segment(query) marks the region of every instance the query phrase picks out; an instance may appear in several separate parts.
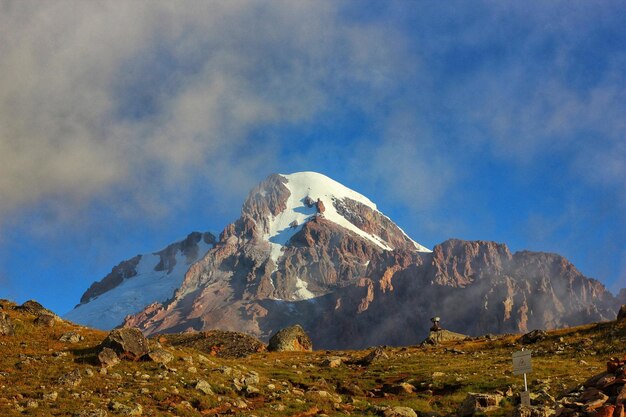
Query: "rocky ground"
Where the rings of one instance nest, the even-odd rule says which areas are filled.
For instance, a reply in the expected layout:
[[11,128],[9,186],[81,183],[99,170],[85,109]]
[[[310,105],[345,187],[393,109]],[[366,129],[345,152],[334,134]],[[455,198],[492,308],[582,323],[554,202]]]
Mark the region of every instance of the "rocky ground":
[[[623,417],[622,390],[625,380],[622,360],[626,344],[626,321],[615,321],[543,333],[537,332],[520,340],[520,335],[492,336],[420,346],[380,347],[359,351],[332,351],[274,352],[242,335],[219,332],[157,337],[144,341],[127,331],[110,334],[76,325],[62,320],[36,303],[28,302],[20,307],[8,301],[0,301],[0,416],[205,416],[222,415],[245,416],[406,416],[483,415]],[[533,353],[533,372],[528,374],[533,408],[519,407],[519,392],[523,387],[523,378],[512,374],[511,354],[524,347]],[[294,346],[306,345],[301,338]],[[615,357],[609,368],[606,361]]]

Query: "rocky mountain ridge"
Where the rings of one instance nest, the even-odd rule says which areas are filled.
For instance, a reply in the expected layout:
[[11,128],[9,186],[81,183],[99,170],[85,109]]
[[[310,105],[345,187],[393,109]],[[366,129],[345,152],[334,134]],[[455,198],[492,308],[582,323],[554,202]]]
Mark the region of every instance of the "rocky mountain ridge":
[[298,173],[289,175],[272,175],[253,189],[244,203],[240,218],[226,227],[213,247],[187,269],[173,296],[166,301],[156,300],[142,311],[127,318],[124,324],[141,328],[146,334],[217,329],[244,331],[265,340],[276,330],[299,322],[310,335],[317,347],[355,348],[379,344],[412,344],[427,336],[430,316],[439,315],[450,330],[468,334],[523,332],[535,328],[556,328],[607,319],[614,316],[616,301],[600,282],[586,277],[560,255],[523,251],[512,254],[506,245],[493,242],[449,240],[429,250],[412,240],[367,198],[320,174]]

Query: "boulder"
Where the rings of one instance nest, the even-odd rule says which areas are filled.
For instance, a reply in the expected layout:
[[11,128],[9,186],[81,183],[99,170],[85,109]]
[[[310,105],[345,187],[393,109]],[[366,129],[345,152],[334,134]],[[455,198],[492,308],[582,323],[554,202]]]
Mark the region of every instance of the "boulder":
[[545,339],[549,335],[545,331],[537,329],[525,334],[518,339],[518,342],[522,344],[533,344]]
[[382,417],[417,417],[416,412],[412,409],[408,407],[396,406],[387,408],[382,411]]
[[157,349],[152,351],[148,354],[148,358],[153,361],[157,363],[159,363],[165,365],[170,362],[174,359],[174,356],[170,353],[162,349]]
[[210,385],[207,381],[203,380],[198,380],[196,384],[195,385],[195,389],[207,395],[214,395],[214,393]]
[[100,364],[103,368],[109,368],[120,362],[120,360],[116,352],[112,349],[108,348],[104,348],[98,355],[98,360]]
[[120,358],[137,361],[143,356],[149,353],[148,341],[138,328],[121,328],[112,330],[101,344],[102,348],[111,348]]
[[34,324],[37,326],[43,327],[47,327],[51,328],[55,326],[56,320],[56,316],[49,314],[45,313],[40,315],[35,319]]
[[82,379],[79,368],[74,370],[61,376],[58,380],[58,383],[63,386],[70,387],[76,387],[81,383]]
[[62,342],[74,344],[79,342],[83,340],[85,338],[84,337],[76,332],[72,331],[71,331],[64,333],[58,340]]
[[483,413],[497,409],[503,397],[498,394],[474,393],[469,392],[457,412],[458,417],[469,417],[479,412]]
[[310,338],[300,325],[295,325],[279,331],[270,338],[268,349],[270,351],[312,351],[312,343]]
[[351,362],[352,363],[358,365],[364,366],[368,366],[377,361],[384,359],[388,359],[389,357],[382,348],[378,347],[373,350],[364,357],[358,360]]
[[29,313],[38,316],[42,314],[47,314],[51,315],[56,316],[53,312],[45,308],[39,303],[33,300],[28,300],[21,305],[15,308],[17,310]]
[[15,335],[14,334],[14,327],[10,318],[6,313],[0,313],[0,336],[4,335],[9,336]]
[[434,331],[430,331],[429,336],[421,343],[426,344],[430,344],[435,345],[439,343],[451,341],[457,341],[464,340],[470,336],[462,334],[443,329]]
[[625,304],[620,307],[620,308],[617,315],[617,320],[621,320],[626,319],[626,304]]

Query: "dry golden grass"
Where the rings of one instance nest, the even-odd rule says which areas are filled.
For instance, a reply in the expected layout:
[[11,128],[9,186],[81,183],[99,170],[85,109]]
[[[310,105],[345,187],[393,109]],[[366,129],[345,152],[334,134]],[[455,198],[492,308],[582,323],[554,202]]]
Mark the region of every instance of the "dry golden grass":
[[[322,362],[330,356],[339,356],[348,360],[364,357],[367,351],[315,351],[311,353],[258,353],[242,359],[223,359],[189,348],[164,347],[176,356],[168,371],[154,362],[121,362],[103,375],[94,360],[97,346],[107,333],[60,321],[52,328],[36,327],[33,315],[5,308],[17,328],[15,336],[0,336],[0,416],[27,415],[40,416],[71,416],[87,410],[104,409],[111,415],[121,415],[109,409],[112,400],[131,407],[141,404],[144,416],[184,416],[227,415],[253,416],[330,415],[376,415],[376,406],[398,405],[407,406],[424,413],[447,414],[454,412],[468,392],[506,391],[511,386],[515,392],[523,388],[523,377],[512,375],[511,354],[522,347],[516,343],[517,335],[490,340],[455,342],[434,347],[397,347],[384,349],[389,357],[366,367],[343,364],[335,368],[323,367]],[[546,340],[526,347],[533,351],[533,373],[528,375],[530,390],[546,389],[551,395],[556,396],[602,370],[608,356],[623,356],[626,339],[626,322],[610,322],[553,331]],[[247,395],[239,391],[235,379],[253,374],[257,372],[260,382],[253,384],[260,392]],[[82,382],[76,387],[59,386],[59,377],[76,369],[80,371]],[[411,394],[385,394],[382,389],[401,382],[412,384],[417,389]],[[57,340],[67,331],[77,331],[85,339],[75,345]],[[195,389],[194,381],[203,379],[210,383],[215,395],[207,395]],[[503,407],[491,415],[505,415],[512,410],[512,401],[503,401]],[[58,392],[57,400],[43,399],[44,394]]]

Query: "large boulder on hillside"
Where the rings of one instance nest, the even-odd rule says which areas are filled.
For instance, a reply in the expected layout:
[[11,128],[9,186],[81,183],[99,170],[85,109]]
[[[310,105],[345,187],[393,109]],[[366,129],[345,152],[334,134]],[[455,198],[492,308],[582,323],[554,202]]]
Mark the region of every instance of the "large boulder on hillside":
[[121,328],[112,330],[101,344],[102,348],[110,348],[121,358],[136,361],[149,352],[149,348],[148,341],[138,328]]
[[56,316],[56,314],[42,306],[39,302],[32,300],[28,300],[19,306],[15,307],[16,310],[26,312],[36,316],[39,316],[43,314],[49,315]]
[[429,336],[421,343],[435,345],[444,342],[455,341],[466,340],[469,336],[462,334],[443,329],[434,331],[430,331]]
[[254,337],[244,333],[231,331],[217,330],[209,331],[159,335],[159,341],[175,346],[182,347],[190,347],[217,357],[230,358],[238,358],[245,357],[252,354],[265,351],[267,347],[261,341]]
[[14,335],[14,327],[9,316],[5,313],[0,313],[0,335],[5,335],[10,336]]
[[620,308],[617,315],[617,320],[621,320],[626,319],[626,304],[625,304],[620,307]]
[[312,343],[310,338],[300,325],[295,325],[281,330],[272,336],[269,342],[268,349],[270,351],[312,351]]
[[533,344],[543,340],[548,337],[548,333],[546,331],[537,329],[525,334],[518,339],[519,343],[524,344]]

